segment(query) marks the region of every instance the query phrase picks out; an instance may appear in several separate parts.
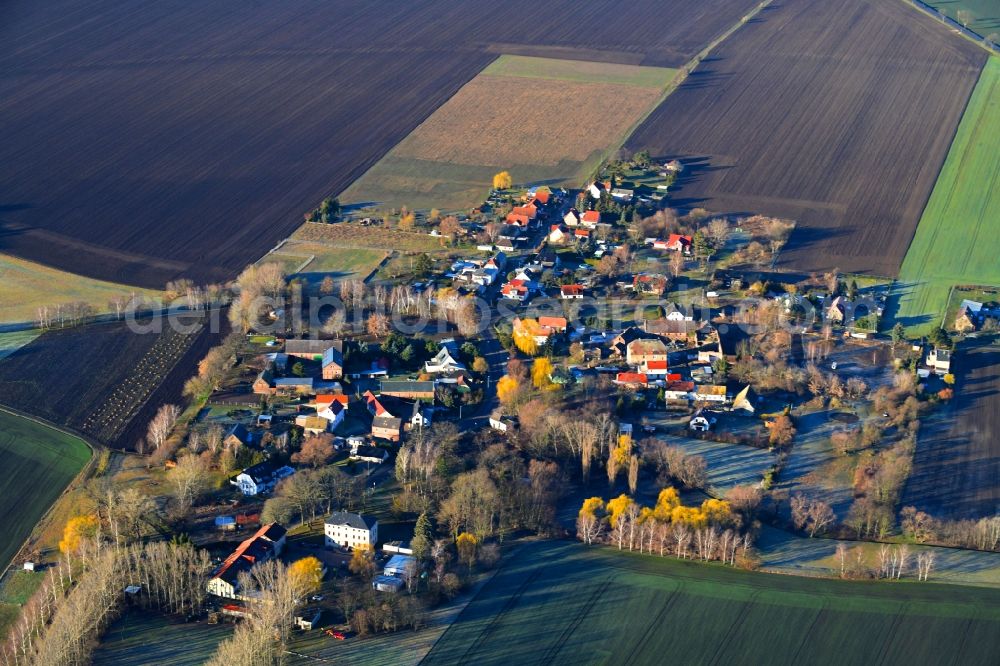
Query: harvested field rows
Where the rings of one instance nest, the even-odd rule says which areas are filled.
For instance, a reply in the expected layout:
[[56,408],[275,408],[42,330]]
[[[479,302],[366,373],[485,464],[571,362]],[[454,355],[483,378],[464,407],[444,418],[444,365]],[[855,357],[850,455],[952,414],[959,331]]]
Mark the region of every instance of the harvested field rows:
[[332,247],[425,252],[440,250],[444,244],[443,240],[424,234],[396,229],[388,229],[374,225],[368,226],[352,223],[321,224],[317,223],[307,223],[295,232],[291,238],[295,242],[313,242],[326,244]]
[[997,225],[1000,220],[1000,57],[990,58],[971,97],[948,156],[903,262],[896,289],[898,308],[895,313],[896,320],[909,327],[911,334],[923,334],[942,323],[942,315],[947,307],[949,290],[956,285],[1000,285],[1000,236]]
[[677,0],[667,9],[657,0],[631,2],[554,0],[542,10],[533,2],[360,2],[345,0],[270,3],[163,1],[151,5],[110,0],[57,0],[9,7],[0,26],[0,123],[6,135],[0,146],[0,223],[5,251],[92,277],[156,287],[181,274],[204,280],[228,278],[290,233],[322,196],[339,193],[500,53],[509,52],[660,66],[681,64],[744,13],[756,0]]
[[1000,591],[918,583],[876,584],[788,577],[738,571],[734,569],[624,553],[607,548],[586,548],[580,544],[544,542],[527,546],[513,561],[507,563],[472,601],[422,662],[426,665],[467,663],[486,664],[710,663],[729,664],[904,664],[908,666],[940,663],[940,654],[955,655],[956,664],[993,664],[1000,640]]
[[488,193],[493,173],[509,169],[516,183],[578,186],[597,166],[606,153],[621,144],[630,129],[652,108],[676,73],[673,69],[503,56],[465,86],[344,193],[344,202],[373,204],[383,207],[465,209],[482,201]]
[[956,402],[942,418],[927,421],[922,428],[911,475],[905,490],[902,506],[913,505],[936,517],[960,519],[985,517],[1000,514],[1000,347],[977,341],[971,345],[961,347],[955,361],[956,387]]
[[195,372],[196,365],[216,337],[206,326],[194,325],[190,333],[180,333],[167,326],[159,333],[133,333],[123,323],[88,326],[47,332],[0,361],[0,403],[83,432],[110,446],[131,447],[144,434],[147,421],[161,404],[180,401],[183,383]]
[[734,213],[761,213],[794,219],[798,224],[780,260],[785,267],[806,270],[832,269],[895,276],[948,150],[954,132],[986,56],[980,48],[949,33],[945,27],[903,3],[868,0],[822,3],[805,0],[778,0],[722,44],[646,121],[626,144],[633,150],[648,149],[657,157],[679,157],[688,167],[671,199],[674,206]]

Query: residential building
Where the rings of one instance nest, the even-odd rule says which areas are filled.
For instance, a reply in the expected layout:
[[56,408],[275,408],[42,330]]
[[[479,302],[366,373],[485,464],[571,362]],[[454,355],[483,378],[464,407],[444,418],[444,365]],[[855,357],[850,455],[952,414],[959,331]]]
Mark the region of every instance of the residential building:
[[688,235],[674,234],[670,234],[666,240],[656,240],[653,244],[654,249],[681,252],[682,254],[689,255],[692,253],[693,241],[693,237]]
[[661,361],[666,362],[668,354],[666,344],[661,340],[657,338],[642,338],[631,341],[626,347],[626,362],[630,365],[637,366],[650,361]]
[[663,274],[656,274],[638,273],[633,280],[633,286],[634,290],[643,295],[662,296],[666,290],[669,284],[669,280]]
[[330,347],[322,354],[322,377],[326,380],[334,380],[343,378],[344,368],[344,361],[342,352],[337,347]]
[[505,299],[520,301],[526,301],[530,296],[530,289],[527,283],[522,280],[514,279],[504,284],[501,288],[501,294]]
[[235,450],[242,446],[249,445],[252,441],[252,435],[244,425],[237,423],[232,426],[225,434],[223,441],[224,448]]
[[271,491],[280,480],[294,474],[294,469],[287,466],[280,467],[270,461],[266,461],[247,468],[230,481],[231,484],[237,486],[242,494],[248,496],[253,496]]
[[402,419],[397,417],[386,415],[382,415],[373,417],[371,429],[371,434],[373,438],[384,439],[393,442],[400,442],[402,431]]
[[926,364],[935,374],[942,375],[951,373],[951,366],[952,352],[946,349],[934,348],[928,354],[926,358]]
[[572,208],[563,216],[563,222],[566,226],[573,227],[579,226],[581,223],[581,214],[576,208]]
[[324,524],[325,546],[330,547],[337,547],[355,549],[363,547],[374,549],[378,539],[378,521],[373,517],[351,512],[335,512],[325,519]]
[[463,363],[457,360],[458,352],[457,346],[452,338],[441,342],[439,350],[434,358],[425,362],[425,372],[432,374],[466,369]]
[[[295,425],[303,429],[304,433],[308,435],[316,435],[324,433],[333,428],[332,422],[318,415],[298,415],[295,419]],[[342,411],[340,415],[342,417]]]
[[648,384],[648,378],[646,374],[634,372],[618,372],[613,383],[629,388],[638,389],[646,388]]
[[248,571],[256,564],[278,557],[283,549],[286,539],[286,529],[280,525],[274,523],[263,526],[252,536],[242,542],[223,562],[213,573],[207,585],[207,590],[210,594],[220,597],[232,599],[241,599],[238,579],[241,572]]
[[285,353],[289,356],[316,361],[322,361],[325,353],[328,349],[336,349],[338,354],[343,355],[343,340],[320,340],[312,339],[300,340],[290,339],[285,341]]
[[601,216],[600,211],[592,210],[590,211],[585,211],[581,217],[581,225],[588,228],[596,228],[601,220]]
[[585,290],[583,286],[579,284],[573,284],[571,285],[562,285],[560,288],[560,297],[567,300],[574,299],[583,299],[585,295]]
[[673,320],[664,318],[643,322],[643,329],[648,333],[656,335],[676,342],[691,343],[695,342],[695,333],[700,328],[699,324],[691,320]]
[[384,449],[374,446],[363,446],[353,447],[349,457],[351,460],[376,464],[382,464],[388,459],[389,455]]
[[695,389],[695,384],[691,381],[674,381],[666,383],[664,390],[666,400],[690,400]]

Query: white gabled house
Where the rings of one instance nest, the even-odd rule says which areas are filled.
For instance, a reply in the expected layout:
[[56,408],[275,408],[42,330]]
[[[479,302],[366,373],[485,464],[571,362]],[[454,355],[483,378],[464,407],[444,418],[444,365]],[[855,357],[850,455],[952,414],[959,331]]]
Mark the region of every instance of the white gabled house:
[[440,348],[436,355],[425,363],[425,372],[432,374],[451,372],[458,370],[465,370],[464,364],[457,360],[458,350],[453,338],[441,342]]
[[378,522],[375,518],[357,513],[343,512],[333,512],[324,522],[325,543],[327,547],[339,547],[353,549],[365,547],[373,549],[378,539]]
[[242,494],[248,496],[253,496],[271,491],[279,481],[294,474],[294,469],[288,466],[279,467],[272,462],[263,462],[245,469],[231,481],[231,484],[237,486]]

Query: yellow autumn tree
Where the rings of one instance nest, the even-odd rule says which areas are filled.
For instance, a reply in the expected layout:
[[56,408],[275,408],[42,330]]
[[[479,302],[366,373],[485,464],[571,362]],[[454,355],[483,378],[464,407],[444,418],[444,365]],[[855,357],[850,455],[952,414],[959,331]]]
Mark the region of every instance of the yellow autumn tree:
[[603,500],[599,497],[590,497],[592,498],[585,499],[579,512],[580,516],[596,517],[599,511],[603,511],[605,504]]
[[399,225],[400,229],[407,231],[412,230],[415,224],[415,214],[412,212],[404,212],[400,217],[399,221]]
[[706,517],[699,508],[694,507],[676,506],[671,513],[671,522],[678,524],[687,526],[695,529],[707,526],[707,521]]
[[64,528],[63,537],[59,544],[60,551],[64,553],[75,553],[79,550],[81,542],[85,539],[91,539],[95,537],[99,526],[99,520],[97,516],[92,514],[74,516],[68,520]]
[[501,404],[508,408],[514,406],[520,398],[521,392],[521,387],[517,379],[509,375],[505,375],[498,380],[497,385],[497,394]]
[[728,522],[732,519],[732,512],[729,502],[717,499],[706,499],[701,506],[701,512],[709,523],[720,524],[724,524]]
[[654,515],[656,519],[662,522],[669,522],[672,517],[672,511],[681,505],[679,493],[675,488],[668,486],[660,491],[654,511]]
[[318,591],[321,587],[323,574],[323,565],[315,556],[308,556],[292,563],[288,569],[288,575],[297,594],[301,596],[312,594]]
[[533,328],[537,326],[537,321],[533,320],[522,320],[514,327],[512,337],[515,345],[521,352],[529,356],[534,356],[538,351],[538,344],[533,332]]
[[625,513],[633,502],[629,496],[624,493],[608,501],[606,506],[609,522],[612,527],[616,525],[619,516]]
[[466,564],[471,569],[475,563],[478,540],[473,534],[462,532],[456,539],[456,547],[460,561]]
[[502,190],[511,188],[513,183],[511,175],[507,170],[495,174],[492,179],[493,189],[498,190]]
[[542,357],[535,360],[532,367],[532,382],[536,388],[543,389],[552,384],[550,377],[553,371],[553,366],[550,360],[546,357]]

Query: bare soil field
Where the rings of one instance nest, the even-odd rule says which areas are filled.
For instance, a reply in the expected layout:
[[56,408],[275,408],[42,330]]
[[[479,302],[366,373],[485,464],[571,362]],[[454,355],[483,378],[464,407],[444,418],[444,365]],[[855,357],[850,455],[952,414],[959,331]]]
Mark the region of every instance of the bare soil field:
[[498,59],[464,87],[343,193],[347,204],[364,203],[383,208],[438,208],[449,210],[468,208],[483,200],[488,193],[492,175],[500,170],[509,170],[516,184],[578,185],[595,169],[607,152],[621,145],[628,133],[661,98],[677,71],[671,69],[512,56]]
[[110,446],[132,448],[145,431],[146,424],[161,404],[180,403],[183,383],[195,373],[197,364],[217,337],[205,326],[194,326],[190,333],[178,332],[166,325],[160,333],[136,334],[122,323],[86,326],[46,332],[0,362],[0,403],[84,433]]
[[205,281],[230,277],[296,228],[303,212],[327,195],[338,194],[501,52],[637,64],[674,65],[683,62],[755,4],[755,0],[678,0],[667,9],[656,0],[547,3],[543,11],[527,0],[503,3],[431,1],[408,3],[303,0],[293,3],[202,2],[165,0],[154,5],[108,1],[55,0],[49,3],[14,2],[5,8],[0,34],[0,125],[5,129],[0,158],[0,249],[89,277],[156,287],[181,274]]
[[681,159],[688,167],[673,194],[671,205],[741,214],[760,213],[797,220],[797,226],[779,262],[785,267],[806,270],[838,269],[895,276],[949,148],[961,115],[986,58],[985,52],[904,3],[851,0],[836,3],[778,0],[725,42],[640,127],[626,145],[633,150],[648,149],[656,156]]
[[939,418],[925,422],[919,439],[912,472],[904,493],[902,506],[912,505],[936,517],[959,519],[991,516],[1000,512],[1000,346],[977,342],[961,347],[955,361],[956,397],[954,406]]

